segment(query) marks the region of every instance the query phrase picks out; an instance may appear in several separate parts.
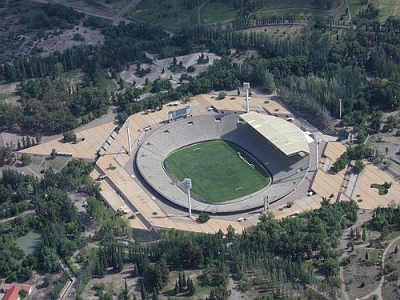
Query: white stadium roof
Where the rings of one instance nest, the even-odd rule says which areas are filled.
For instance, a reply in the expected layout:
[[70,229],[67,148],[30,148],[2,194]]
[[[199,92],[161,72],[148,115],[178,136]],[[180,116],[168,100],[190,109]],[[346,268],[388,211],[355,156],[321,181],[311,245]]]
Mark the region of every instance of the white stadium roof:
[[309,153],[309,148],[308,143],[301,129],[292,123],[280,118],[272,116],[256,113],[258,112],[251,112],[240,115],[243,120],[251,126],[267,139],[279,149],[288,156],[301,152]]

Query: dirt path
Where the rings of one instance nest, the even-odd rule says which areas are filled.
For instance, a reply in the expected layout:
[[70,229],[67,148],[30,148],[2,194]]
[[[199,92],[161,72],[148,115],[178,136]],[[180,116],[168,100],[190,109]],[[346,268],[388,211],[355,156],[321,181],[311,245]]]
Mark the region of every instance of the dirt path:
[[[351,228],[355,229],[355,228],[359,227],[366,221],[370,220],[372,217],[372,211],[365,211],[363,214],[359,213],[357,220],[353,226],[344,230],[341,238],[340,241],[339,249],[344,251],[340,259],[341,260],[345,257],[349,255],[349,253],[347,249],[348,238],[350,235]],[[344,271],[344,267],[340,265],[339,274],[340,278],[342,282],[341,289],[342,294],[342,298],[338,298],[340,299],[349,300],[352,300],[347,292],[345,284]]]
[[346,4],[348,12],[348,23],[351,23],[352,17],[350,9],[348,2],[348,0],[346,0]]
[[[376,289],[367,295],[363,296],[364,297],[359,298],[359,300],[368,299],[374,295],[376,295],[378,296],[378,300],[383,300],[382,293],[382,288],[384,281],[384,275],[382,275],[382,277],[378,286]],[[381,270],[384,270],[385,263],[385,259],[386,255],[389,250],[396,242],[400,241],[400,236],[397,237],[389,243],[389,244],[385,249],[382,255]]]
[[198,16],[198,25],[201,25],[201,10],[205,4],[206,5],[208,3],[209,3],[210,0],[207,0],[206,2],[202,3],[199,7],[197,12]]
[[231,274],[229,277],[227,288],[230,294],[229,295],[228,300],[235,300],[239,299],[246,300],[250,299],[246,294],[246,293],[241,292],[241,291],[237,283],[233,280],[233,279]]
[[17,218],[32,214],[36,213],[35,212],[35,210],[29,210],[22,212],[22,213],[12,217],[6,219],[0,220],[0,223],[5,223],[13,220]]
[[131,0],[126,6],[122,8],[122,10],[118,13],[118,17],[121,18],[123,18],[124,15],[130,11],[130,10],[141,2],[141,0]]

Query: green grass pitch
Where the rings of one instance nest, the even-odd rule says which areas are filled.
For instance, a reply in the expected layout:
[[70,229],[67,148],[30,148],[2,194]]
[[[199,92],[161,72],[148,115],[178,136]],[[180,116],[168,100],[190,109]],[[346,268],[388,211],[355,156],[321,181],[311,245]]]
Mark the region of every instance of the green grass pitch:
[[[192,193],[209,203],[220,203],[241,197],[259,190],[268,185],[270,181],[270,176],[245,154],[241,152],[241,156],[246,159],[246,161],[239,156],[240,149],[234,145],[220,140],[199,143],[177,151],[171,154],[165,161],[166,167],[180,180],[187,178],[192,178]],[[253,168],[248,164],[254,164]]]

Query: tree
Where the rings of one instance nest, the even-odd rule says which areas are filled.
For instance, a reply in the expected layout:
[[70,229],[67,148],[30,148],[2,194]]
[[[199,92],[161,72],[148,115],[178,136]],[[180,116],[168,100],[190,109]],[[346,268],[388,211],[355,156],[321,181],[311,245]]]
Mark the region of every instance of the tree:
[[201,212],[199,216],[199,222],[202,223],[206,223],[210,218],[209,214],[205,212]]
[[356,160],[355,165],[353,168],[353,171],[357,174],[361,173],[361,172],[365,167],[365,165],[362,160]]
[[229,296],[229,292],[224,288],[222,287],[218,287],[220,288],[211,289],[209,296],[205,299],[208,300],[227,300]]
[[383,112],[381,111],[375,111],[371,114],[370,121],[370,126],[372,130],[376,133],[378,132],[381,126],[381,125],[383,118]]
[[141,280],[141,290],[140,288],[141,298],[142,300],[146,300],[147,298],[147,292],[144,284],[144,280]]
[[37,268],[42,271],[45,272],[58,273],[61,269],[61,267],[59,262],[59,258],[55,250],[55,249],[50,248],[46,247],[41,247],[38,252],[37,259],[38,257],[37,264]]
[[187,285],[187,283],[186,276],[184,272],[182,272],[182,283],[183,289],[186,289]]
[[174,291],[174,296],[178,295],[178,294],[180,291],[178,283],[178,281],[176,281]]
[[203,284],[216,287],[222,286],[226,286],[227,280],[227,273],[228,275],[227,267],[224,262],[217,260],[215,260],[208,265],[204,271],[204,272],[199,278],[199,279],[202,283]]
[[220,92],[218,95],[218,99],[220,100],[225,99],[225,98],[227,95],[227,93],[225,92]]
[[0,166],[3,166],[8,164],[12,164],[15,158],[15,154],[12,151],[11,147],[7,146],[5,147],[0,147]]
[[366,240],[366,230],[364,227],[362,233],[362,239],[364,243]]
[[50,158],[53,159],[55,159],[57,156],[57,151],[53,148],[50,154]]
[[122,298],[122,300],[128,300],[130,299],[129,295],[129,291],[126,279],[125,277],[124,282],[124,289],[121,294]]
[[368,252],[366,252],[365,255],[365,260],[368,261],[369,257]]
[[264,90],[268,93],[272,93],[276,88],[274,77],[272,73],[268,72],[266,72],[264,76],[265,76],[264,82]]
[[65,143],[69,143],[71,142],[76,143],[77,138],[75,133],[72,131],[66,131],[68,132],[64,133],[63,138],[63,142]]
[[189,291],[189,295],[192,296],[196,293],[196,289],[192,279],[188,279],[189,284],[188,285]]
[[156,264],[149,264],[146,268],[143,273],[143,281],[145,286],[147,290],[150,289],[154,288],[160,291],[168,282],[169,275],[169,271],[165,261],[161,261],[160,263]]
[[359,240],[361,237],[361,235],[358,228],[356,228],[356,232],[355,235],[357,240]]
[[20,289],[18,293],[20,297],[22,299],[24,299],[28,294],[28,293],[25,289],[21,289],[21,291]]
[[180,293],[184,291],[183,284],[182,274],[183,273],[179,272],[178,277],[178,290]]
[[21,162],[22,166],[28,166],[32,161],[31,157],[27,154],[26,153],[22,153],[20,159],[19,159]]
[[235,238],[236,234],[236,231],[232,225],[229,225],[227,228],[227,232],[226,237],[231,241]]

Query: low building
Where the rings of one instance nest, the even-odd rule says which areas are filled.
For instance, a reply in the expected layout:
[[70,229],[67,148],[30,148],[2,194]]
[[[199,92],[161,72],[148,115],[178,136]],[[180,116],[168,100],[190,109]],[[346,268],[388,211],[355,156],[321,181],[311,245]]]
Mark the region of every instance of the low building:
[[19,300],[20,298],[20,294],[18,293],[22,290],[25,290],[28,294],[29,295],[31,293],[33,286],[24,284],[3,284],[0,289],[1,292],[5,294],[2,299],[3,300]]

